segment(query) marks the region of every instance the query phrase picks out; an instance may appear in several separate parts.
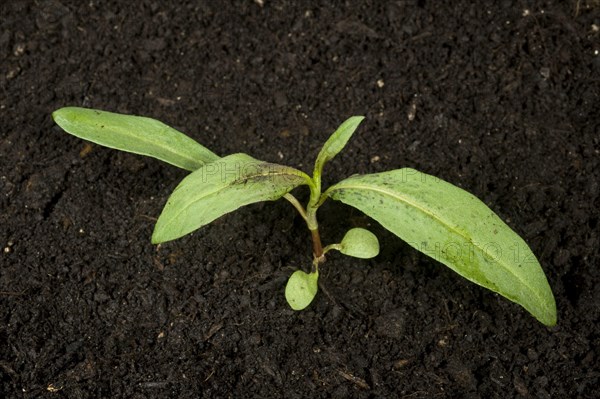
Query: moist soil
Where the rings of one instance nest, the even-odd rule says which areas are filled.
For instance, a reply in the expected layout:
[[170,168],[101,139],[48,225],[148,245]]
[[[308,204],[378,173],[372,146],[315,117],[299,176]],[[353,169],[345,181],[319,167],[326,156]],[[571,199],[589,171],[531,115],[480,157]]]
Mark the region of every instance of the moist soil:
[[[598,240],[600,116],[600,4],[596,1],[452,1],[283,2],[266,0],[185,2],[5,1],[0,7],[0,396],[6,398],[281,398],[600,398],[600,283]],[[288,277],[295,269],[311,267],[310,235],[295,210],[285,200],[247,206],[179,240],[154,247],[150,242],[153,225],[171,191],[187,173],[156,160],[92,145],[62,132],[52,121],[50,112],[67,104],[154,117],[186,133],[220,155],[246,151],[257,158],[310,171],[313,160],[330,133],[351,114],[367,117],[344,151],[326,167],[326,184],[353,174],[412,167],[454,183],[477,195],[530,244],[541,263],[557,300],[558,326],[546,328],[519,306],[472,283],[408,246],[359,211],[331,201],[319,213],[324,243],[337,242],[349,227],[368,227],[380,237],[381,255],[368,261],[332,254],[321,270],[321,290],[308,310],[293,312],[282,295]],[[304,202],[308,194],[301,188],[294,192]]]

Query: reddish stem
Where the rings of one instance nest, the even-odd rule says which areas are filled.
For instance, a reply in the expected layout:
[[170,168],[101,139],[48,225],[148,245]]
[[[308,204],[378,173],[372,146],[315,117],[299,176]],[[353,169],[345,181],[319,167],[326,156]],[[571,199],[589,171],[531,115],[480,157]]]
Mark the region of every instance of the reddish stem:
[[321,242],[319,231],[318,229],[314,229],[316,230],[311,230],[312,239],[313,243],[313,254],[315,258],[320,263],[324,262],[325,258],[323,252],[323,248]]

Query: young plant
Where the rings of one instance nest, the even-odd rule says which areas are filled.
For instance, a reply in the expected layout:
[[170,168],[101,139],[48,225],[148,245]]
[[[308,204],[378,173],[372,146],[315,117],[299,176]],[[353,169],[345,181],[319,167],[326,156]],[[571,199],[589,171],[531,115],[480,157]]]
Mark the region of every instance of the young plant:
[[[319,268],[324,262],[328,252],[334,250],[358,258],[372,258],[379,253],[379,243],[374,234],[362,228],[350,229],[340,242],[322,246],[316,210],[329,198],[343,202],[360,210],[416,249],[447,266],[468,280],[491,290],[522,306],[543,324],[551,326],[556,324],[556,307],[554,298],[541,266],[527,244],[489,208],[473,195],[443,180],[409,168],[399,169],[380,173],[352,176],[322,191],[322,168],[343,149],[364,117],[355,116],[348,119],[327,140],[317,157],[312,176],[291,167],[261,161],[242,153],[220,157],[185,135],[156,120],[76,107],[65,107],[54,112],[53,117],[57,124],[70,134],[112,148],[154,157],[192,172],[181,181],[169,198],[154,228],[152,242],[156,244],[179,238],[244,205],[283,198],[290,202],[305,221],[312,238],[313,259],[310,271],[297,270],[290,277],[285,289],[285,297],[293,310],[302,310],[310,304],[318,291]],[[310,199],[305,207],[289,192],[302,184],[310,188]]]

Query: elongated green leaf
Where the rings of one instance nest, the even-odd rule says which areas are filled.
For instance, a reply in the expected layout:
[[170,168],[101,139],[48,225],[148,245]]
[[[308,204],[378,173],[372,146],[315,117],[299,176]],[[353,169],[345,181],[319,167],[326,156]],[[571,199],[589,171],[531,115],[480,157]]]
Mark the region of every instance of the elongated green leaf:
[[206,163],[219,159],[219,157],[189,137],[159,121],[145,117],[126,115],[91,109],[74,107],[66,107],[55,111],[52,115],[55,122],[68,133],[78,137],[104,146],[129,152],[153,157],[173,165],[190,171],[194,171]]
[[245,154],[233,154],[203,166],[183,179],[171,195],[156,224],[152,238],[152,243],[160,243],[178,238],[195,230],[225,214],[252,203],[278,199],[299,185],[306,184],[310,178],[304,173],[293,168],[257,160]]
[[326,163],[337,155],[345,146],[352,135],[364,118],[363,116],[352,116],[340,125],[336,131],[331,135],[322,148],[317,157],[315,164],[314,172],[313,176],[316,182],[320,185],[320,180],[323,167]]
[[376,220],[389,230],[418,250],[441,262],[469,280],[500,294],[521,305],[545,325],[556,324],[556,307],[554,298],[541,266],[526,243],[490,209],[473,195],[438,178],[407,168],[381,173],[351,177],[329,188],[325,194],[359,209]]
[[307,273],[301,270],[296,270],[290,277],[286,285],[285,296],[288,303],[293,310],[303,310],[312,302],[318,290],[318,271]]

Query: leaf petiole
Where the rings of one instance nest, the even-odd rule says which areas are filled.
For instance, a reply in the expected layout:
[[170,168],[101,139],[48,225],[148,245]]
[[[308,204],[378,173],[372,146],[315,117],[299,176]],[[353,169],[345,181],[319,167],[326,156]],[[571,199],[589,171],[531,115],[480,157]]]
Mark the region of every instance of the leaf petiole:
[[323,255],[327,254],[330,250],[334,250],[341,251],[342,247],[342,245],[338,243],[339,244],[330,244],[326,246],[323,250]]
[[282,197],[284,198],[291,203],[305,221],[307,221],[307,216],[306,211],[302,205],[292,194],[288,193],[287,193]]

